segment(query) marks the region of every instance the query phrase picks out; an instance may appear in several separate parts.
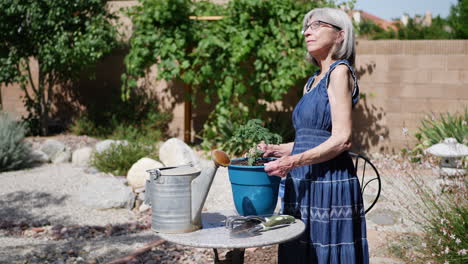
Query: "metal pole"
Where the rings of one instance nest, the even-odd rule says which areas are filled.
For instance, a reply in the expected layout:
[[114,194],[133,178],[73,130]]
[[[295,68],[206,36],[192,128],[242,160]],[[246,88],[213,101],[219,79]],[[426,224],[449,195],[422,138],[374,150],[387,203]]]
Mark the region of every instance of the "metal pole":
[[190,143],[191,141],[191,115],[192,117],[191,101],[190,97],[191,95],[191,86],[186,84],[184,84],[184,99],[185,97],[184,104],[184,142],[186,143]]

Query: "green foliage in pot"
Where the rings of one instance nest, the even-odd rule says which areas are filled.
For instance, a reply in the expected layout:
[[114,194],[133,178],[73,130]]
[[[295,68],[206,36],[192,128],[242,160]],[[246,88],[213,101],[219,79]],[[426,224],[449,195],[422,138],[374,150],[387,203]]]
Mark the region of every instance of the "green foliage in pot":
[[24,137],[27,131],[24,123],[18,122],[9,117],[6,113],[0,112],[0,172],[25,168],[31,165],[31,149],[29,145],[24,141]]
[[244,125],[239,126],[239,128],[234,131],[232,138],[221,146],[223,150],[224,150],[235,155],[239,155],[248,151],[247,156],[249,165],[252,166],[257,158],[261,157],[262,152],[255,147],[262,141],[266,144],[280,144],[282,140],[281,136],[275,133],[270,132],[269,130],[262,125],[262,121],[257,119],[251,119]]
[[[0,1],[0,82],[5,84],[18,83],[24,93],[24,102],[29,114],[26,118],[32,134],[48,135],[49,116],[51,115],[55,86],[78,79],[81,73],[93,65],[116,46],[116,28],[112,23],[115,17],[107,12],[106,5],[107,1],[101,0],[44,0],[40,1]],[[37,66],[37,75],[32,72],[36,64]]]

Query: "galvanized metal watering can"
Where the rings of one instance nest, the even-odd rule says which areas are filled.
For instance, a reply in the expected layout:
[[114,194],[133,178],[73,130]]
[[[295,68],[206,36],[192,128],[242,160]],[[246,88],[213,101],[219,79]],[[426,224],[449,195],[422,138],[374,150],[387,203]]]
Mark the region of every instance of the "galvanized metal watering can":
[[212,163],[202,171],[190,165],[186,165],[171,167],[167,167],[149,170],[150,175],[150,179],[146,181],[145,187],[146,191],[145,196],[145,203],[151,205],[152,209],[152,227],[154,231],[165,233],[182,233],[195,231],[202,227],[201,218],[201,212],[216,172],[219,166],[227,166],[231,163],[228,155],[222,151],[218,150],[212,151]]

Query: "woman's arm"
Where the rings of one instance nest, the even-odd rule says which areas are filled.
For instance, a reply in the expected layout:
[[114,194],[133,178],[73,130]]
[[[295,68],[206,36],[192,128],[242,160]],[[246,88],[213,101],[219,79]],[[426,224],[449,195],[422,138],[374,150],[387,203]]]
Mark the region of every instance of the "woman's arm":
[[275,161],[270,162],[265,166],[265,170],[270,175],[285,177],[290,170],[296,167],[323,162],[332,159],[345,151],[350,149],[351,145],[352,115],[351,117],[352,103],[352,97],[353,79],[350,75],[349,69],[344,65],[339,65],[331,72],[328,91],[328,95],[330,104],[332,121],[332,134],[330,138],[318,146],[302,153],[290,156],[286,156]]

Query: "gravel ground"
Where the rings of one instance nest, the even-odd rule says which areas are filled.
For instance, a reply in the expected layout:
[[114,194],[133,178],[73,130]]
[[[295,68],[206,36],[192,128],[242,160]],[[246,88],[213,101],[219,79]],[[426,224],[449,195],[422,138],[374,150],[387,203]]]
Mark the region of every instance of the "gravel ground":
[[[148,212],[140,213],[126,209],[98,210],[88,209],[79,203],[79,189],[87,183],[87,175],[84,168],[75,167],[68,164],[50,164],[27,170],[0,173],[0,258],[0,263],[137,263],[211,263],[214,257],[212,249],[200,249],[185,247],[162,241],[156,234],[149,229],[151,216]],[[381,199],[376,208],[369,213],[368,221],[369,241],[371,249],[371,263],[402,263],[397,260],[388,257],[385,248],[388,243],[387,237],[392,237],[393,232],[408,232],[414,229],[401,213],[390,215],[395,221],[391,224],[379,224],[373,220],[388,216],[388,212],[401,212],[401,203],[395,203],[398,196],[394,192],[401,194],[412,192],[405,176],[409,174],[426,174],[430,178],[434,178],[434,169],[429,165],[414,167],[394,157],[381,157],[376,158],[376,164],[381,172],[384,185]],[[228,210],[233,208],[232,196],[226,168],[219,168],[205,204],[204,211]],[[246,250],[245,263],[276,263],[277,246],[272,246]],[[54,138],[71,145],[73,149],[94,144],[98,141],[91,137],[72,137]],[[44,138],[28,138],[36,145],[45,140]],[[220,259],[225,259],[227,250],[219,250]],[[374,217],[384,211],[382,217]]]
[[[0,213],[0,263],[105,263],[132,254],[160,239],[155,233],[149,230],[151,217],[149,212],[140,213],[126,209],[95,210],[82,206],[79,201],[79,191],[93,175],[88,175],[85,168],[75,167],[69,163],[62,164],[49,164],[26,170],[0,173],[0,204],[2,209]],[[151,248],[128,261],[130,263],[208,263],[213,261],[213,252],[209,249],[198,249],[180,246],[167,242]],[[228,181],[226,168],[220,168],[217,173],[203,210],[206,211],[233,209],[230,186]],[[225,251],[220,250],[220,258],[224,258]],[[250,258],[252,254],[248,251],[245,258]]]

